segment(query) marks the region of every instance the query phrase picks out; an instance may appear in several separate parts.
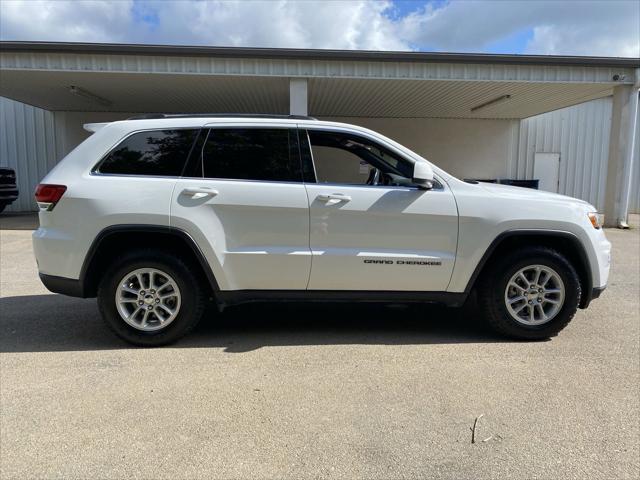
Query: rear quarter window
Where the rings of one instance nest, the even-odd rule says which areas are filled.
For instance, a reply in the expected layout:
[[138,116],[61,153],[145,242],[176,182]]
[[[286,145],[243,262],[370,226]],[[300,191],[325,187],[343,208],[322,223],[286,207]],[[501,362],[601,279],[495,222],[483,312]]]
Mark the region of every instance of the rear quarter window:
[[143,175],[156,176],[180,176],[190,153],[194,142],[200,129],[175,129],[173,130],[161,130],[138,132],[127,137],[106,156],[94,170],[99,173],[108,174]]

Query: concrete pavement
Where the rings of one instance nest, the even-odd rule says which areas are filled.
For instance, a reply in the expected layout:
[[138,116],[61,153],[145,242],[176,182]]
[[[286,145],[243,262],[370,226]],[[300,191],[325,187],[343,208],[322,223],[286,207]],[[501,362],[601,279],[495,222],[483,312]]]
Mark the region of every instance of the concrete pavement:
[[[30,231],[9,229],[29,222],[0,222],[0,478],[414,478],[638,478],[640,474],[640,310],[640,237],[637,231],[607,230],[614,245],[614,265],[609,288],[587,311],[580,311],[568,328],[552,341],[533,343],[505,341],[479,326],[473,313],[431,307],[249,306],[230,309],[220,317],[212,315],[191,335],[173,347],[149,350],[133,348],[115,338],[100,320],[94,300],[72,299],[48,293],[38,281],[30,244]],[[470,427],[480,414],[476,435],[478,442],[472,445]]]

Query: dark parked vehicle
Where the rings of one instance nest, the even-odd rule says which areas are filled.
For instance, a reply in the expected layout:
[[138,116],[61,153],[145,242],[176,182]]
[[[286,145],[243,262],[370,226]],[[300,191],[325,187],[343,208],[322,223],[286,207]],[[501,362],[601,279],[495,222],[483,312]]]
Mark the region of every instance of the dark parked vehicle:
[[18,197],[19,192],[16,183],[16,175],[14,169],[0,167],[0,213],[4,210],[6,206],[14,202]]

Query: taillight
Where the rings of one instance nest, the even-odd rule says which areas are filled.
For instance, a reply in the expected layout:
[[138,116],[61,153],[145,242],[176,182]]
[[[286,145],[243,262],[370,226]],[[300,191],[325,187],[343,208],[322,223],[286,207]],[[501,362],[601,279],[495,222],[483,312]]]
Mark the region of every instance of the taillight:
[[36,187],[35,198],[40,209],[44,211],[51,211],[62,197],[67,188],[65,185],[40,184]]

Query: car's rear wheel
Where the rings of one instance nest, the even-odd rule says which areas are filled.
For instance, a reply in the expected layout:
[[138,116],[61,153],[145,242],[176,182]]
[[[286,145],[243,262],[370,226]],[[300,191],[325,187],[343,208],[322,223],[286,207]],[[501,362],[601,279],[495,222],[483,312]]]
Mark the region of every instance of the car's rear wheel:
[[202,316],[205,298],[195,269],[181,260],[162,251],[138,251],[126,255],[120,259],[107,271],[100,284],[98,291],[98,303],[101,314],[108,326],[121,338],[133,344],[143,346],[160,346],[174,342],[194,328]]
[[525,247],[506,255],[495,263],[482,278],[478,289],[479,303],[488,322],[493,329],[502,334],[514,338],[532,340],[545,339],[554,336],[568,324],[576,313],[580,301],[581,289],[579,278],[572,264],[558,251],[542,247]]

